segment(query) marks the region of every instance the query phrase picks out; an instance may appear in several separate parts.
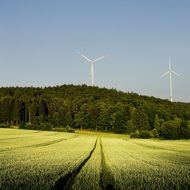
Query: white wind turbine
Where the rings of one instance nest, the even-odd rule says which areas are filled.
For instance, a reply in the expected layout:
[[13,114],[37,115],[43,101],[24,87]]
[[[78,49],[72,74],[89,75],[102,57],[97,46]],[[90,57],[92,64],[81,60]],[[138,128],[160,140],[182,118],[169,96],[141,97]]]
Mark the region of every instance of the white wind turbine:
[[89,62],[90,62],[91,66],[91,73],[90,71],[91,79],[91,85],[94,86],[95,85],[94,78],[94,66],[95,62],[99,61],[104,58],[106,57],[104,56],[102,56],[94,60],[88,58],[84,55],[80,53],[79,53],[81,56],[82,57]]
[[179,76],[181,76],[181,75],[172,70],[171,63],[171,59],[169,56],[169,71],[168,71],[162,75],[162,77],[168,74],[169,74],[170,84],[170,101],[173,102],[173,89],[172,78],[172,74]]

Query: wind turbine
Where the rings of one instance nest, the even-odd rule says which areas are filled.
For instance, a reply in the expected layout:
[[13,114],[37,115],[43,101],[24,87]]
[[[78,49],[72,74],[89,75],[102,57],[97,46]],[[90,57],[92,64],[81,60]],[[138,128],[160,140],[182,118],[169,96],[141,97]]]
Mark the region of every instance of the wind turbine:
[[106,57],[104,56],[102,56],[98,58],[93,60],[91,59],[90,59],[84,55],[79,52],[79,53],[81,56],[82,57],[89,62],[90,62],[91,66],[91,72],[90,70],[91,80],[91,85],[94,86],[95,85],[94,78],[94,66],[95,62],[99,61],[104,58]]
[[168,71],[161,76],[163,77],[168,74],[169,74],[170,84],[170,101],[173,102],[173,89],[172,78],[172,74],[179,76],[181,76],[181,75],[172,70],[171,63],[171,59],[169,55],[169,71]]

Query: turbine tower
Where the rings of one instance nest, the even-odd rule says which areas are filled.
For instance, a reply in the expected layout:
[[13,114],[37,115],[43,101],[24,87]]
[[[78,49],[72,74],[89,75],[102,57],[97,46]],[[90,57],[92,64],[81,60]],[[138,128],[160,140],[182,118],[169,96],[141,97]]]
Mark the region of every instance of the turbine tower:
[[173,102],[173,89],[172,78],[172,74],[179,76],[181,76],[181,75],[172,70],[171,63],[171,59],[169,55],[169,71],[168,71],[162,75],[162,77],[168,74],[169,74],[170,84],[170,101]]
[[91,69],[90,73],[91,77],[91,85],[94,86],[95,85],[94,76],[94,66],[95,62],[99,61],[104,58],[106,57],[104,56],[102,56],[98,58],[93,60],[91,59],[90,59],[84,55],[80,53],[79,53],[81,56],[82,57],[86,60],[91,64]]

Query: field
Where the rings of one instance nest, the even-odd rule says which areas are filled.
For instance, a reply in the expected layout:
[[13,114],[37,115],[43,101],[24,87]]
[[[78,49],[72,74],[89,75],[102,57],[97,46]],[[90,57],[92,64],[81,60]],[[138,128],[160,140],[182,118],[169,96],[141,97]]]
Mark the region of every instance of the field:
[[13,129],[0,129],[0,190],[13,189],[79,189],[98,189],[168,189],[179,189],[186,190],[190,189],[190,140],[183,140],[171,141],[130,139],[124,135],[120,135],[97,133],[65,133],[23,130]]

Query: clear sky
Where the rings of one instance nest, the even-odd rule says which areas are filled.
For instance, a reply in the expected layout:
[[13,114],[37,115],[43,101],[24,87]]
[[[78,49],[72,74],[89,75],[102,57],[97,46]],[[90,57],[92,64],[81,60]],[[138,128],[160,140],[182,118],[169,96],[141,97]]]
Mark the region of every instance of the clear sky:
[[161,78],[160,75],[168,70],[168,57],[171,56],[172,66],[174,70],[182,75],[182,79],[176,76],[173,77],[174,87],[174,101],[181,101],[190,102],[190,1],[188,0],[0,0],[0,86],[47,86],[67,84],[90,84],[90,64],[81,58],[76,52],[81,52],[90,58],[96,58],[106,54],[107,57],[95,65],[95,81],[96,85],[102,87],[115,88],[127,92],[135,92],[139,94],[164,98],[169,98],[169,77]]

